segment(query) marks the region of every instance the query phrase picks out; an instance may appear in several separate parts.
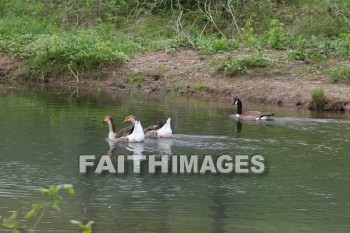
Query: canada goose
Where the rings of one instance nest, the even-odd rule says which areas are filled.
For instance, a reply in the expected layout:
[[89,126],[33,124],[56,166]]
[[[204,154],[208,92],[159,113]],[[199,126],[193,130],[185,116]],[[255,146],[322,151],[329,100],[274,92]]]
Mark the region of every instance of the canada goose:
[[[164,137],[171,137],[172,135],[171,125],[170,124],[171,118],[167,118],[169,119],[165,122],[157,122],[146,128],[144,130],[145,137],[151,137],[155,138]],[[136,121],[136,117],[132,115],[130,115],[125,118],[124,123],[129,122],[133,124],[135,124]]]
[[113,141],[124,142],[140,142],[144,140],[144,135],[141,123],[137,121],[132,125],[128,127],[124,128],[117,132],[115,130],[115,126],[113,118],[110,116],[105,116],[104,121],[102,121],[108,123],[109,129],[108,139]]
[[234,100],[233,105],[237,105],[236,118],[240,120],[246,121],[265,120],[271,120],[271,116],[275,115],[274,114],[274,113],[263,112],[255,111],[250,111],[242,112],[242,103],[240,99],[236,98],[234,98]]

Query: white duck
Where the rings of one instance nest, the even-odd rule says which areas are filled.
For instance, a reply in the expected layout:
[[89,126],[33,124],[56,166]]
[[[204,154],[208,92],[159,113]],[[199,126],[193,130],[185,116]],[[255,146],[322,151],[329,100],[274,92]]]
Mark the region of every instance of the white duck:
[[[171,118],[167,118],[169,119],[165,122],[157,122],[146,128],[144,130],[145,137],[160,138],[171,137],[172,135],[172,131],[170,121],[171,123]],[[124,123],[129,122],[133,124],[135,124],[136,121],[137,123],[136,117],[132,115],[130,115],[125,118]]]
[[109,129],[108,139],[115,142],[142,142],[144,139],[144,134],[141,123],[139,121],[135,122],[136,123],[131,126],[127,127],[117,132],[115,132],[115,126],[113,118],[110,116],[106,116],[103,122],[104,122],[108,123]]
[[128,142],[140,142],[144,141],[144,137],[145,137],[143,129],[141,124],[140,121],[136,121],[134,125],[134,129],[132,133],[131,134],[127,136],[128,140]]

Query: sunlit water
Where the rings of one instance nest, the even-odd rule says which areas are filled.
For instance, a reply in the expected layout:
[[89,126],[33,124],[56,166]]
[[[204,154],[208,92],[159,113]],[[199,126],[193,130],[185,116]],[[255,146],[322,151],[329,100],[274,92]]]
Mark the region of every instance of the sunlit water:
[[[9,216],[15,209],[24,212],[30,209],[31,204],[45,199],[37,192],[38,188],[56,184],[70,183],[74,185],[76,192],[74,196],[64,195],[64,202],[61,206],[62,212],[49,211],[37,227],[44,232],[76,232],[74,227],[69,223],[70,219],[95,221],[94,232],[201,232],[257,232],[261,233],[282,232],[350,232],[350,121],[348,115],[311,116],[306,112],[276,108],[276,121],[265,124],[238,124],[231,118],[234,111],[230,103],[212,102],[181,98],[168,97],[159,99],[146,98],[136,94],[128,95],[92,91],[84,93],[80,91],[77,97],[75,90],[31,88],[3,89],[0,98],[0,216]],[[267,171],[263,175],[211,174],[150,174],[141,169],[141,174],[128,173],[122,175],[102,174],[79,174],[78,155],[91,154],[99,156],[107,153],[129,155],[140,153],[147,155],[217,155],[226,154],[232,156],[262,154],[266,160]],[[112,152],[106,140],[107,127],[101,123],[104,115],[113,114],[118,128],[125,126],[122,122],[126,115],[135,114],[145,125],[171,117],[174,139],[149,140],[137,145],[118,145]],[[270,110],[267,105],[243,106],[247,109]]]

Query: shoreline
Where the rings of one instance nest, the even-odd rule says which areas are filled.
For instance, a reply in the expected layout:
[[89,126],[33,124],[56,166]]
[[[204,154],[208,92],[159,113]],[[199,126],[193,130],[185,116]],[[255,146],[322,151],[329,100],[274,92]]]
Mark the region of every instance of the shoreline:
[[[246,74],[235,77],[230,77],[222,73],[217,72],[216,68],[217,64],[227,58],[249,53],[249,51],[234,51],[230,53],[211,55],[199,55],[195,50],[182,48],[174,52],[169,52],[165,50],[135,54],[129,61],[119,67],[110,65],[104,67],[98,72],[84,72],[77,83],[77,79],[71,74],[47,80],[50,84],[90,87],[124,91],[135,91],[160,96],[166,95],[177,96],[193,96],[205,99],[215,99],[232,100],[235,96],[247,101],[287,107],[297,107],[311,110],[311,92],[316,88],[323,88],[327,101],[327,103],[318,110],[329,111],[350,111],[350,83],[331,83],[328,71],[335,63],[348,63],[349,59],[332,60],[315,62],[305,61],[277,61],[270,67],[252,69]],[[16,78],[26,72],[26,68],[21,61],[11,58],[4,53],[0,53],[0,83],[17,82],[31,83],[31,81]],[[281,55],[274,51],[266,51],[273,53],[276,57]],[[43,78],[39,77],[35,82],[44,82]]]

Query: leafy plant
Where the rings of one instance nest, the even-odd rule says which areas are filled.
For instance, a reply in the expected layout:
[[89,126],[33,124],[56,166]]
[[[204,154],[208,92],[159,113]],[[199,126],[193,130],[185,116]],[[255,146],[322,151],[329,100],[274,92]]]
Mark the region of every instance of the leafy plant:
[[196,90],[196,91],[200,91],[204,90],[209,89],[209,86],[205,84],[200,83],[196,83],[195,82],[194,87]]
[[263,41],[256,33],[255,35],[255,31],[251,24],[252,23],[248,20],[243,28],[241,29],[241,33],[243,41],[242,41],[246,46],[257,49],[261,49],[263,45]]
[[270,23],[269,28],[265,33],[265,38],[266,42],[271,48],[276,49],[281,49],[285,47],[286,41],[286,33],[284,28],[284,24],[282,23],[277,19],[273,19]]
[[332,82],[349,81],[350,79],[350,65],[346,65],[332,69],[330,74]]
[[310,50],[311,49],[299,48],[295,50],[287,50],[285,53],[285,55],[286,59],[291,60],[299,60],[303,61],[308,59],[313,60],[323,60],[327,58],[325,55],[320,53],[321,52]]
[[137,75],[129,76],[124,76],[123,80],[125,83],[129,83],[132,84],[137,83],[140,88],[141,86],[145,81],[145,76],[142,74],[135,74]]
[[326,95],[325,97],[324,91],[322,87],[320,87],[312,90],[311,94],[311,98],[312,100],[309,106],[310,111],[311,110],[315,109],[318,110],[323,108],[327,102]]
[[92,233],[92,226],[94,223],[94,221],[90,221],[86,224],[84,224],[80,221],[74,220],[70,220],[71,223],[75,225],[81,230],[82,230],[81,233]]
[[272,64],[273,62],[272,58],[269,57],[263,54],[258,52],[250,55],[243,55],[239,56],[236,58],[231,58],[225,61],[221,64],[218,67],[218,71],[224,72],[230,75],[231,76],[235,76],[241,74],[247,73],[247,71],[251,68],[262,67],[266,67]]
[[201,53],[206,54],[211,54],[220,53],[236,49],[238,48],[238,44],[236,42],[233,38],[229,39],[230,38],[219,38],[211,37],[205,38],[197,38],[195,42],[197,48]]
[[[59,205],[63,203],[63,198],[60,194],[63,190],[67,191],[71,195],[75,194],[75,190],[71,184],[64,184],[60,185],[51,185],[48,189],[40,188],[39,191],[42,195],[47,197],[47,201],[33,204],[31,210],[26,213],[23,217],[24,219],[19,218],[17,211],[12,213],[9,217],[5,218],[0,217],[1,222],[1,226],[7,229],[12,230],[12,233],[27,232],[33,233],[48,209],[53,209],[57,211],[61,210]],[[85,225],[77,221],[72,220],[71,222],[77,225],[81,229],[83,233],[91,233],[93,221],[87,222],[89,223]]]
[[337,39],[335,39],[332,43],[332,47],[333,45],[334,49],[338,55],[343,56],[350,56],[350,31],[342,33],[341,33]]

